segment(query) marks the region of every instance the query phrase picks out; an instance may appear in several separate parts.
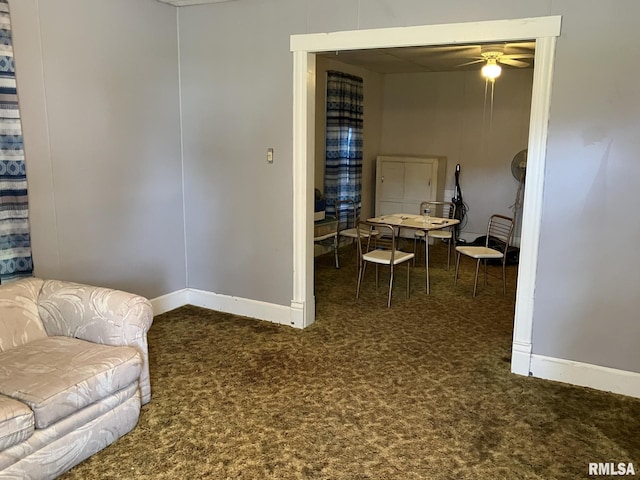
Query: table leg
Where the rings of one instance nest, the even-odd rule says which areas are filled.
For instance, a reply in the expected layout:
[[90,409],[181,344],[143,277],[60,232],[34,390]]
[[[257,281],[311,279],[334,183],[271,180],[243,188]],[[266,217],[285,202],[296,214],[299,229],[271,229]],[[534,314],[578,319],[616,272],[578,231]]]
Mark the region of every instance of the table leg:
[[426,230],[425,233],[425,256],[426,278],[426,293],[428,294],[430,293],[429,272],[429,240]]

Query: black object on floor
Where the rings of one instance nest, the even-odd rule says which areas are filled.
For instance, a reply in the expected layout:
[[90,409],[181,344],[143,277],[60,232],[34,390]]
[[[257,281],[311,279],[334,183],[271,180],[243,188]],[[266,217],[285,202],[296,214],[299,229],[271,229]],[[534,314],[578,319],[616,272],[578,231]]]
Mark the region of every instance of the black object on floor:
[[[506,255],[506,265],[517,265],[519,261],[520,248],[513,246],[509,246]],[[491,248],[502,251],[504,248],[504,242],[494,237],[489,237],[488,247]],[[485,246],[487,235],[476,237],[476,239],[472,242],[466,244],[470,246]],[[489,265],[501,265],[502,261],[498,259],[490,260],[486,260]]]

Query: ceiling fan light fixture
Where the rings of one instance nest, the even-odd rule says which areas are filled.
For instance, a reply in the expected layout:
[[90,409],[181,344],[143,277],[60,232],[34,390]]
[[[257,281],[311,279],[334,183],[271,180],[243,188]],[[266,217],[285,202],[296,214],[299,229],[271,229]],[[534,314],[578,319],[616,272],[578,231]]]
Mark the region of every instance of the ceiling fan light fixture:
[[492,81],[499,77],[501,73],[502,68],[498,65],[496,59],[488,59],[487,64],[482,67],[481,72],[482,76]]

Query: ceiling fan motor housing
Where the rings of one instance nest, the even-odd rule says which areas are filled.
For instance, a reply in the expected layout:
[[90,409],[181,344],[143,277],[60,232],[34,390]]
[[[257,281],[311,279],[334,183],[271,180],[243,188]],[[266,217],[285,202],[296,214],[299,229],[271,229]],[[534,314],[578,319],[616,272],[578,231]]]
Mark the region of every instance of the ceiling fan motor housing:
[[487,59],[497,59],[504,54],[504,46],[498,45],[483,45],[481,48],[481,56]]

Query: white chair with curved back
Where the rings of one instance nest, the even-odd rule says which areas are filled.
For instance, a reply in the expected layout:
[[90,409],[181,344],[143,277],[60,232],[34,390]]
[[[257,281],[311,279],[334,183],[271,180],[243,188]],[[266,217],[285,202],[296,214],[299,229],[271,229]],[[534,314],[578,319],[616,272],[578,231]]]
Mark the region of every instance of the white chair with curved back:
[[[450,267],[451,247],[456,245],[455,230],[455,226],[446,228],[428,231],[426,238],[424,231],[414,231],[414,252],[417,252],[417,241],[420,240],[426,241],[430,238],[441,240],[446,240],[448,245],[447,266],[448,271]],[[453,202],[435,201],[423,201],[420,205],[420,214],[425,215],[425,213],[431,216],[440,218],[451,219],[455,218],[456,212],[456,206]],[[415,266],[415,258],[414,263]]]
[[[501,260],[502,266],[503,294],[506,294],[506,264],[507,250],[510,244],[513,232],[514,222],[512,218],[503,215],[495,214],[490,217],[488,224],[486,238],[484,246],[456,246],[456,253],[457,251],[454,285],[457,285],[459,266],[461,255],[465,255],[477,260],[474,283],[473,296],[476,297],[478,275],[479,273],[480,262],[484,261],[484,283],[487,284],[487,260]],[[499,246],[498,248],[489,248],[490,241]]]
[[342,229],[342,223],[339,223],[338,232],[338,243],[342,237],[343,238],[353,239],[355,245],[357,243],[359,234],[363,238],[367,238],[367,251],[369,250],[371,238],[376,238],[379,234],[378,230],[373,229],[370,231],[368,227],[358,230],[359,217],[356,205],[354,201],[350,199],[337,201],[336,204],[336,214],[339,219],[339,211],[340,213],[344,204],[347,208],[347,221]]
[[[381,224],[373,224],[365,222],[359,222],[357,226],[359,262],[356,299],[359,298],[360,289],[367,263],[373,263],[376,267],[376,289],[378,284],[378,265],[388,265],[390,268],[390,276],[387,308],[391,305],[392,292],[395,266],[402,263],[407,263],[407,289],[406,296],[409,297],[410,287],[410,261],[415,257],[414,253],[410,253],[397,250],[397,229],[391,225]],[[363,239],[371,237],[375,227],[380,234],[386,241],[379,241],[376,249],[370,251],[363,250]],[[361,236],[360,232],[368,229],[368,237]]]
[[323,221],[315,222],[314,229],[314,243],[324,246],[327,246],[327,241],[331,241],[331,247],[334,253],[335,268],[339,269],[338,244],[338,219],[326,218]]

